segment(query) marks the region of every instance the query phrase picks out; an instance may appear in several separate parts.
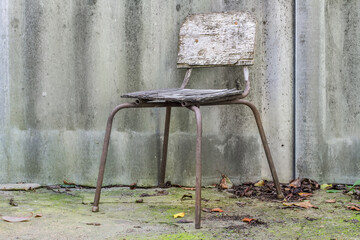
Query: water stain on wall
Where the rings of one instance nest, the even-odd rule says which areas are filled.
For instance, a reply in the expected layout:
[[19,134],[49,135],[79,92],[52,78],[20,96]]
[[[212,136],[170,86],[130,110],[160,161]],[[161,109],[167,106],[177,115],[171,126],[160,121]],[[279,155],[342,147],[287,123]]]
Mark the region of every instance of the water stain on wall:
[[67,126],[71,129],[77,127],[81,129],[90,129],[92,125],[92,110],[90,106],[89,91],[90,93],[90,81],[89,81],[91,61],[92,60],[90,43],[91,41],[92,27],[94,19],[95,7],[96,1],[88,1],[88,3],[79,1],[75,4],[75,12],[73,21],[74,25],[74,44],[75,64],[74,68],[75,74],[75,82],[73,95],[75,99],[75,115],[77,118],[74,126]]
[[25,32],[23,41],[24,71],[24,75],[23,77],[24,81],[23,85],[26,86],[25,91],[26,102],[25,105],[25,124],[26,128],[37,128],[40,121],[38,117],[37,110],[38,102],[40,97],[41,85],[39,74],[42,69],[42,61],[41,57],[42,53],[41,44],[41,38],[40,38],[42,29],[41,26],[41,19],[43,12],[42,8],[38,1],[26,1],[24,10]]
[[[142,17],[143,13],[143,5],[141,0],[128,0],[125,4],[125,30],[126,64],[126,92],[139,91],[141,90],[142,82],[141,65],[143,64],[141,58],[142,54],[143,28],[143,21]],[[141,124],[140,121],[140,117],[139,110],[133,110],[126,113],[126,115],[124,119],[127,123],[127,127],[130,129],[135,130],[139,128]]]

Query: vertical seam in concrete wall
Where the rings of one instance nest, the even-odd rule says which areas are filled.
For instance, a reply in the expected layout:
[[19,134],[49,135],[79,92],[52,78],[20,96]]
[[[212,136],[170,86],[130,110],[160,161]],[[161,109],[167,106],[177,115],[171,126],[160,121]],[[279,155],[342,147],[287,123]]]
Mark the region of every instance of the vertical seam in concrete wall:
[[8,15],[8,0],[3,0],[5,1],[1,1],[0,10],[0,36],[1,40],[0,45],[0,90],[0,112],[1,116],[0,117],[0,121],[1,131],[3,131],[7,121],[8,116],[7,111],[9,104],[9,52],[8,29],[9,24]]
[[2,168],[6,168],[4,175],[0,176],[0,182],[2,182],[9,177],[7,175],[9,166],[9,155],[6,144],[6,133],[8,128],[9,116],[9,78],[9,33],[8,29],[9,23],[8,15],[9,9],[8,0],[4,0],[0,2],[0,150],[2,147],[2,152],[5,156],[0,156],[0,164]]
[[293,106],[294,110],[293,115],[293,178],[295,179],[297,178],[296,173],[296,166],[297,168],[296,161],[297,157],[296,144],[297,144],[296,139],[296,125],[297,127],[296,121],[297,105],[296,107],[297,91],[297,77],[296,79],[297,70],[296,65],[297,67],[297,40],[296,40],[298,36],[297,31],[297,19],[298,21],[297,14],[298,9],[297,4],[298,0],[294,0],[294,10],[293,14],[294,20],[294,27],[293,25],[294,31],[293,29],[294,33],[293,45],[294,49],[293,74],[294,82],[293,95],[294,99]]
[[76,119],[77,123],[72,122],[73,126],[70,126],[70,129],[74,129],[78,128],[88,130],[92,124],[92,120],[89,116],[91,116],[89,104],[90,99],[89,95],[89,87],[91,80],[91,70],[92,60],[91,51],[93,50],[91,47],[93,24],[95,17],[96,1],[90,0],[87,2],[76,2],[74,9],[74,15],[73,22],[75,30],[73,37],[74,43],[75,66],[74,71],[75,80],[73,92],[77,104],[76,109],[80,114],[79,119]]

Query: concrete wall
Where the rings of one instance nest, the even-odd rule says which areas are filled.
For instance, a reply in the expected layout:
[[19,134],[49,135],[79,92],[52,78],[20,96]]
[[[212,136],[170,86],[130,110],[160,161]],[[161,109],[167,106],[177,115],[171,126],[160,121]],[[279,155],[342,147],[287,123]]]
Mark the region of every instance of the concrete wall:
[[[176,69],[177,44],[180,25],[188,14],[227,11],[250,11],[258,20],[255,65],[251,67],[252,91],[249,98],[259,107],[280,179],[286,181],[292,178],[293,162],[293,2],[285,0],[264,1],[260,0],[178,0],[174,1],[148,0],[76,0],[72,1],[52,0],[1,0],[0,53],[0,123],[0,182],[36,182],[44,184],[60,183],[64,180],[95,186],[107,116],[114,106],[127,101],[119,97],[124,92],[179,86],[186,71]],[[236,183],[270,177],[265,157],[255,123],[250,110],[243,106],[202,108],[204,123],[203,146],[203,166],[204,184],[218,182],[221,173],[227,174]],[[129,184],[136,181],[141,185],[156,185],[161,152],[164,116],[164,109],[126,110],[119,113],[115,121],[109,151],[104,184]],[[194,184],[195,138],[195,115],[186,109],[175,109],[172,114],[167,179],[175,183],[187,185]],[[220,88],[236,86],[233,80],[242,75],[241,67],[195,70],[189,87],[196,88]]]
[[360,71],[360,2],[355,0],[346,1],[336,0],[321,1],[299,0],[296,4],[296,109],[296,140],[296,175],[304,177],[310,177],[322,182],[352,183],[360,178]]

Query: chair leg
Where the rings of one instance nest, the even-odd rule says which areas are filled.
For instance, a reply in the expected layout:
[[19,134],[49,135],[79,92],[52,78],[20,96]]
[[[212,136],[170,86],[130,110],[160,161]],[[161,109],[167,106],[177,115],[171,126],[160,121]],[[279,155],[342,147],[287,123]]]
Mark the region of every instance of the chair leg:
[[99,210],[99,203],[104,174],[105,167],[108,149],[109,144],[112,125],[113,119],[116,113],[123,108],[134,107],[134,104],[130,103],[123,103],[125,104],[118,105],[111,113],[108,118],[105,136],[104,139],[103,149],[101,157],[100,165],[99,170],[97,184],[96,189],[93,206],[92,211],[94,212],[98,212]]
[[239,100],[238,102],[241,104],[247,105],[252,111],[254,115],[257,125],[261,138],[262,142],[265,152],[269,166],[271,173],[275,186],[277,193],[277,198],[282,199],[280,198],[285,198],[284,197],[281,191],[280,185],[276,171],[272,158],[270,150],[262,124],[261,120],[260,115],[256,107],[251,103],[245,100]]
[[159,183],[159,187],[165,187],[165,177],[166,169],[167,157],[168,145],[169,133],[170,123],[171,111],[171,107],[166,107],[165,127],[164,132],[163,149],[162,156],[162,160],[160,168],[160,174]]
[[196,190],[195,195],[196,193],[195,200],[195,227],[196,229],[200,229],[201,221],[201,180],[202,176],[201,169],[201,155],[202,135],[202,122],[201,113],[199,107],[193,106],[189,108],[195,112],[197,124],[197,129],[196,150]]

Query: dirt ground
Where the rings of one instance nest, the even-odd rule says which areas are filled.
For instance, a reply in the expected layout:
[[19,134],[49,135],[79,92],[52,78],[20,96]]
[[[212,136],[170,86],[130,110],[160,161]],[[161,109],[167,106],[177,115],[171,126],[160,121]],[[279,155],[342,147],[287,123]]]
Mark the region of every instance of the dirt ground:
[[[360,239],[360,212],[350,210],[346,208],[351,202],[356,204],[360,203],[341,193],[327,193],[323,190],[317,190],[309,200],[316,208],[285,207],[281,201],[262,200],[251,198],[231,198],[229,193],[219,191],[215,188],[203,188],[202,195],[203,200],[202,207],[208,211],[214,208],[220,208],[225,212],[202,212],[202,226],[198,231],[194,227],[194,191],[180,188],[167,188],[165,193],[158,189],[133,189],[125,188],[103,188],[100,205],[100,211],[96,213],[91,212],[94,189],[58,189],[50,190],[42,188],[31,191],[0,191],[0,217],[13,216],[32,216],[27,222],[12,222],[0,221],[0,239],[132,239]],[[184,211],[185,217],[174,219],[173,215]],[[245,217],[256,219],[249,223],[243,222]],[[336,203],[325,203],[330,199],[335,199]],[[185,220],[191,223],[179,223],[178,220]],[[138,199],[143,199],[143,203],[135,203]],[[186,197],[181,200],[185,194],[193,197]]]

